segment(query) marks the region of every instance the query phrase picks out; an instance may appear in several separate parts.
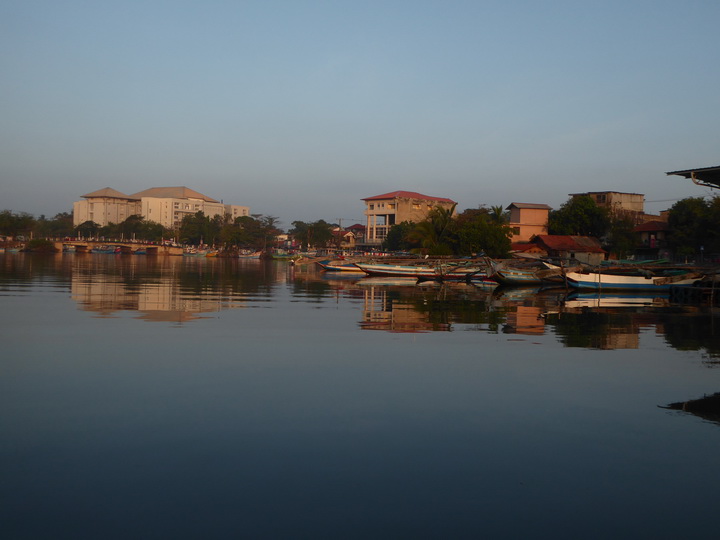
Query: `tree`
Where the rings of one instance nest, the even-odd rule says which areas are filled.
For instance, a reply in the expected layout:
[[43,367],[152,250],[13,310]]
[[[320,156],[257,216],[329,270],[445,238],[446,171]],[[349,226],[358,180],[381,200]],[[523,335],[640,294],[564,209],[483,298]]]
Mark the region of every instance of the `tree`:
[[[710,226],[710,206],[703,197],[689,197],[676,202],[669,211],[668,222],[672,233],[668,238],[668,244],[677,255],[688,256],[694,255],[700,251],[700,246],[705,247],[707,235],[713,230]],[[717,202],[713,200],[713,206],[717,206]]]
[[45,216],[41,215],[36,222],[34,228],[34,233],[37,238],[52,237],[62,237],[74,235],[73,214],[64,212],[66,213],[59,213],[51,219],[45,219]]
[[33,230],[35,223],[33,216],[27,213],[15,213],[8,210],[0,211],[0,234],[14,237],[20,235],[28,233]]
[[413,242],[418,242],[426,253],[430,255],[449,255],[453,254],[453,246],[454,242],[453,233],[453,215],[456,205],[455,203],[451,208],[436,207],[428,213],[427,218],[421,222],[417,223],[408,236],[408,239]]
[[393,251],[408,251],[420,247],[419,243],[411,241],[409,237],[416,225],[414,222],[406,221],[391,226],[383,242],[383,249]]
[[181,242],[196,245],[212,242],[214,239],[219,238],[220,231],[216,222],[213,221],[200,210],[197,213],[185,216],[182,221],[180,226],[179,235]]
[[599,207],[591,197],[585,196],[573,197],[563,204],[559,210],[549,212],[548,233],[554,235],[570,235],[591,236],[602,239],[607,233],[610,227],[610,217],[606,209]]
[[497,209],[502,207],[495,207],[490,211],[483,207],[466,210],[457,217],[456,229],[457,243],[457,254],[466,255],[483,253],[493,258],[504,258],[508,256],[511,245],[511,230],[504,220],[497,219],[502,213],[498,213]]
[[624,216],[617,216],[612,219],[607,237],[606,246],[607,250],[615,254],[619,258],[623,259],[632,254],[639,241],[638,234],[634,232],[635,222],[631,216],[626,215]]
[[77,232],[77,236],[82,237],[92,237],[96,236],[101,227],[101,226],[93,221],[89,220],[84,222],[76,227]]
[[289,232],[300,242],[303,250],[313,247],[326,247],[333,237],[332,230],[332,226],[322,219],[315,222],[308,223],[301,221],[295,221],[292,223],[293,227]]

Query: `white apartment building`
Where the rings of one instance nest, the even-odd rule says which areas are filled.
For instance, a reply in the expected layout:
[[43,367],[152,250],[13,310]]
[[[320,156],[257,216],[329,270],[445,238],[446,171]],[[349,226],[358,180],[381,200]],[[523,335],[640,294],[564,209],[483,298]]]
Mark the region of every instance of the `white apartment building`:
[[225,204],[186,187],[155,187],[131,195],[127,195],[108,187],[82,196],[84,200],[75,202],[73,206],[73,223],[77,226],[87,221],[92,221],[103,227],[111,223],[120,223],[132,215],[139,215],[146,219],[160,224],[167,228],[174,229],[179,227],[183,217],[201,211],[211,218],[228,214],[233,218],[250,215],[250,207]]

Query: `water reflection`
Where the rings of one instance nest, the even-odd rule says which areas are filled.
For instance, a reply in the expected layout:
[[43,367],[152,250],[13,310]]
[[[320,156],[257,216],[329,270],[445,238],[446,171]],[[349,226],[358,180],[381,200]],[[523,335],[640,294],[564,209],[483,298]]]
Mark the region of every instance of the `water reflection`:
[[71,297],[80,308],[102,318],[117,317],[129,311],[136,318],[151,322],[187,323],[224,310],[269,307],[282,295],[289,294],[292,301],[324,307],[330,302],[350,302],[358,306],[357,324],[361,329],[399,333],[466,331],[533,336],[553,335],[563,346],[590,349],[639,349],[644,335],[661,336],[670,347],[685,351],[700,351],[707,365],[715,366],[720,355],[720,336],[715,319],[718,310],[709,307],[672,305],[664,295],[586,295],[570,293],[563,288],[545,289],[488,287],[462,283],[439,284],[430,282],[418,285],[413,280],[373,278],[321,272],[312,265],[293,267],[284,262],[234,259],[62,254],[47,256],[23,254],[5,255],[0,258],[0,294],[19,294],[32,283],[69,289]]
[[720,425],[720,393],[716,393],[702,398],[680,402],[672,403],[661,408],[681,411],[686,413],[690,413],[703,419]]

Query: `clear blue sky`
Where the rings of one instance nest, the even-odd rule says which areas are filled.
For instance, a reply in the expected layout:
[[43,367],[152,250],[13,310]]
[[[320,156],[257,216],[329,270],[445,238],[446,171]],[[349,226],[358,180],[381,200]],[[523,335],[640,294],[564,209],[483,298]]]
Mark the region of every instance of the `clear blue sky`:
[[708,190],[665,171],[720,165],[720,31],[720,4],[717,0],[649,1],[392,1],[0,0],[0,209],[50,215],[69,210],[82,194],[109,186],[129,194],[151,187],[184,185],[225,202],[250,206],[252,212],[279,216],[285,227],[295,220],[361,221],[364,208],[362,198],[399,189],[458,200],[460,209],[517,202],[545,203],[557,208],[569,193],[612,190],[646,194],[648,213],[670,207],[675,199],[708,194]]

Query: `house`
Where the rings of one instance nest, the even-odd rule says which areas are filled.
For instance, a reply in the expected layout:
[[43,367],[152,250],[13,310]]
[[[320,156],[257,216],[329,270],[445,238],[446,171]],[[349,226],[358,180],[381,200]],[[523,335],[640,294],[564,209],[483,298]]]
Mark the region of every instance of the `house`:
[[668,258],[670,255],[667,240],[670,229],[669,224],[665,221],[656,220],[644,223],[634,227],[633,231],[639,235],[639,244],[635,251],[637,257],[641,259],[653,259]]
[[103,227],[111,223],[120,223],[132,215],[139,215],[146,219],[160,224],[169,229],[177,229],[185,216],[201,212],[210,217],[229,215],[233,218],[250,215],[250,210],[248,206],[228,205],[186,187],[161,187],[151,188],[131,195],[127,195],[108,187],[82,196],[84,200],[73,203],[73,223],[77,226],[87,221],[92,221]]
[[332,231],[333,244],[339,249],[344,250],[346,249],[351,250],[355,249],[356,241],[356,236],[352,231],[337,228]]
[[605,259],[606,252],[601,248],[600,243],[596,238],[584,236],[556,235],[537,235],[533,242],[539,247],[546,252],[548,257],[557,258],[567,261],[574,260],[588,264],[596,265]]
[[513,202],[505,209],[510,211],[510,220],[509,225],[512,231],[511,242],[529,242],[534,236],[547,233],[547,226],[550,209],[549,205],[543,204],[519,203]]
[[359,224],[355,224],[345,229],[353,233],[355,237],[355,241],[358,243],[363,243],[365,238],[366,228],[364,225]]
[[433,197],[414,192],[404,191],[395,191],[363,199],[366,205],[365,215],[367,220],[365,241],[362,243],[367,246],[379,246],[386,237],[390,227],[405,221],[414,222],[424,221],[430,211],[437,207],[450,210],[458,203],[447,198]]

